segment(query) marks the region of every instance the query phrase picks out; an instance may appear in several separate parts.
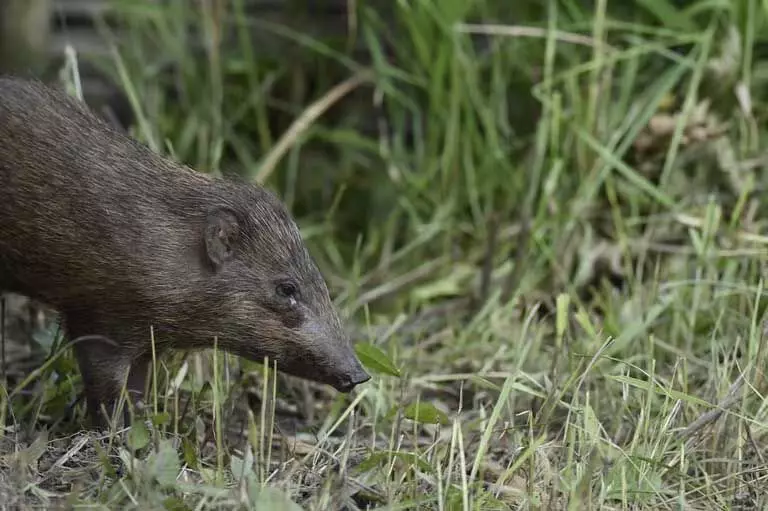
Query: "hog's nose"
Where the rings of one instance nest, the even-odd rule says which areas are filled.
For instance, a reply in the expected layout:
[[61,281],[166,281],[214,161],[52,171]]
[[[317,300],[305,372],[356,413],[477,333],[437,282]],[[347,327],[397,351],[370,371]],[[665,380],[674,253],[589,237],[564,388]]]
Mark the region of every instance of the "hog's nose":
[[339,392],[348,393],[356,387],[356,386],[366,382],[372,378],[358,363],[358,366],[351,372],[342,376],[336,386],[336,388]]

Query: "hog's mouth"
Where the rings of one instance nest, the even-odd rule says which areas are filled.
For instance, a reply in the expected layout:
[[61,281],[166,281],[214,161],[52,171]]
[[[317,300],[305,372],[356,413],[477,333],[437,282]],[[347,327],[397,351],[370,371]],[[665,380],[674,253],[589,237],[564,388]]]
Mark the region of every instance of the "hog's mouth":
[[240,353],[240,354],[251,360],[264,363],[264,356],[269,356],[269,366],[274,369],[273,365],[276,361],[278,372],[311,381],[329,385],[337,391],[343,393],[349,393],[356,387],[370,380],[371,376],[367,373],[354,355],[342,358],[341,362],[334,364],[325,359],[321,359],[310,354],[300,358],[295,357],[287,357],[283,354],[277,353],[266,354],[260,351],[257,357],[254,353]]
[[317,364],[305,363],[300,363],[286,364],[281,367],[280,363],[278,362],[277,370],[307,380],[329,385],[337,391],[345,394],[349,393],[356,387],[370,380],[372,378],[358,363],[349,370],[345,371],[332,371],[334,372],[319,370],[321,366]]
[[342,393],[349,393],[356,387],[368,381],[371,377],[366,374],[364,378],[362,376],[356,380],[353,378],[348,378],[336,380],[336,382],[329,384],[333,387],[338,391]]

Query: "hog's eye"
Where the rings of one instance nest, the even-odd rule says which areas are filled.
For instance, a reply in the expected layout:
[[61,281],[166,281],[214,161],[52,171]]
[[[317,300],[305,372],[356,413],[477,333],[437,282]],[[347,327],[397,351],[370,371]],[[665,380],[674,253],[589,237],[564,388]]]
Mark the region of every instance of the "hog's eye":
[[279,296],[290,299],[295,300],[298,294],[298,289],[295,283],[291,282],[280,282],[276,288],[276,292]]

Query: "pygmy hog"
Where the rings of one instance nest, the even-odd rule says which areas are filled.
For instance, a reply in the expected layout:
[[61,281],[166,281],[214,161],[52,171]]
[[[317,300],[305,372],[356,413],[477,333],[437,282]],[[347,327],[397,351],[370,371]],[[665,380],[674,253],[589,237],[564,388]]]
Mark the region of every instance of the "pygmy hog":
[[102,403],[110,413],[125,381],[132,392],[143,392],[151,355],[150,325],[154,329],[156,349],[212,347],[216,336],[220,348],[258,362],[267,356],[285,373],[328,384],[343,393],[370,379],[355,355],[323,279],[286,208],[273,194],[256,185],[211,177],[160,156],[136,140],[114,130],[79,101],[38,82],[0,76],[0,289],[27,295],[60,310],[69,339],[83,338],[73,346],[81,373],[90,417],[98,423]]

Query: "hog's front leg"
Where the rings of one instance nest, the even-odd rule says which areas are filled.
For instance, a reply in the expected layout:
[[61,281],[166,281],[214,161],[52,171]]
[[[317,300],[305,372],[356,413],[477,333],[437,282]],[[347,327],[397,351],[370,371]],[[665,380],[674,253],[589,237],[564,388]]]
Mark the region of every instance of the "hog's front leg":
[[[75,341],[74,350],[83,381],[87,410],[92,427],[101,428],[106,427],[108,423],[105,411],[111,420],[117,408],[124,384],[127,395],[133,405],[143,398],[149,363],[149,357],[136,354],[134,350],[126,349],[107,338],[85,333],[86,329],[80,326],[69,329],[71,339]],[[125,402],[123,412],[123,425],[130,425],[129,403]]]

